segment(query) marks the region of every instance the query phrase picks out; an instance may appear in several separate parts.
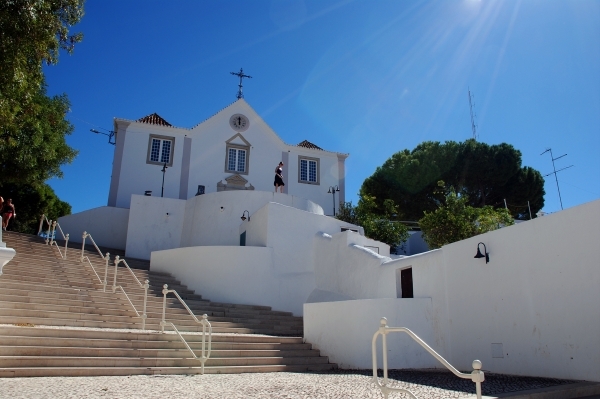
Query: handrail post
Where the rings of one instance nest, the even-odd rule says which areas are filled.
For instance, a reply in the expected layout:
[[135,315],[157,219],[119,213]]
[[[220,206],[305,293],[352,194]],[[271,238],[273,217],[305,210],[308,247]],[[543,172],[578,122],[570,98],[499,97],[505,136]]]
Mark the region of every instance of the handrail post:
[[41,233],[43,226],[43,221],[45,217],[45,214],[42,214],[40,220],[39,226],[37,234],[39,235]]
[[54,238],[55,231],[57,222],[56,220],[52,222],[52,231],[50,241],[50,246],[55,241]]
[[48,246],[50,239],[51,223],[53,221],[50,221],[52,220],[48,221],[48,228],[45,240],[45,242]]
[[84,231],[82,237],[82,243],[81,256],[80,261],[83,262],[84,260],[84,251],[86,236],[87,238],[88,234],[86,231]]
[[114,294],[116,291],[117,286],[116,284],[117,280],[118,264],[120,262],[120,258],[119,255],[117,255],[114,260],[114,262],[115,267],[114,274],[112,290]]
[[165,315],[166,317],[166,296],[169,292],[167,283],[166,285],[165,283],[163,286],[162,294],[163,292],[163,304],[162,319],[160,323],[161,327],[161,332],[164,333],[164,328],[166,324]]
[[382,318],[381,322],[382,338],[383,361],[383,365],[384,385],[388,385],[388,372],[387,351],[387,332],[388,334],[387,327],[387,320],[386,318]]
[[69,238],[69,234],[67,233],[65,237],[65,252],[64,259],[67,259],[67,249]]
[[472,370],[471,375],[471,380],[475,382],[476,388],[476,397],[477,399],[481,399],[482,395],[481,388],[481,384],[484,380],[484,372],[481,371],[482,366],[482,362],[478,360],[474,360],[472,363],[473,372]]
[[111,253],[107,252],[104,258],[105,260],[105,268],[104,279],[102,283],[103,285],[103,292],[106,292],[107,281],[108,269],[109,262],[110,258],[110,254]]
[[144,300],[143,309],[142,320],[143,318],[142,325],[142,329],[145,330],[145,327],[147,315],[146,311],[147,305],[147,301],[149,284],[149,280],[145,280],[144,288],[145,292],[144,293]]

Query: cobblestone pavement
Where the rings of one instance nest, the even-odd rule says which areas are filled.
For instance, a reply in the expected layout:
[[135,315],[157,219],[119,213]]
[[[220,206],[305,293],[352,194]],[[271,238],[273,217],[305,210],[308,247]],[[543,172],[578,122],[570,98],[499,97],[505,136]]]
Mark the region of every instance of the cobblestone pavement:
[[[369,370],[339,370],[325,373],[280,373],[174,376],[76,377],[0,378],[0,399],[11,399],[79,398],[124,399],[151,399],[155,398],[182,399],[194,398],[211,399],[263,398],[312,399],[384,398],[371,379]],[[430,399],[474,397],[474,382],[460,379],[448,372],[436,370],[390,370],[389,377],[394,380],[393,386],[409,389],[420,399]],[[492,396],[496,394],[561,385],[572,381],[553,379],[486,374],[486,381],[482,384],[483,395]],[[404,393],[392,393],[390,399],[409,397]]]

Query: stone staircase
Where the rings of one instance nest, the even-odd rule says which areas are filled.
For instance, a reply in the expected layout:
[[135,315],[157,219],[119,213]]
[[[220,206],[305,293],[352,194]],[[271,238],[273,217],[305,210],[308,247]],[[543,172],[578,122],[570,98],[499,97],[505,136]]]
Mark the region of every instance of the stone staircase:
[[[55,247],[47,246],[40,237],[5,231],[2,239],[18,253],[4,268],[0,281],[0,377],[159,374],[194,374],[200,372],[200,362],[194,359],[176,335],[169,331],[160,334],[164,284],[177,291],[197,317],[206,313],[213,329],[211,358],[205,363],[205,373],[224,373],[323,370],[337,368],[302,339],[302,319],[287,312],[272,311],[270,307],[219,303],[212,302],[196,294],[169,274],[151,272],[147,261],[127,260],[137,278],[150,281],[147,308],[146,331],[141,330],[142,322],[122,293],[112,293],[114,263],[109,264],[107,293],[89,264],[80,262],[81,248],[69,248],[66,261],[60,257]],[[166,320],[175,324],[196,354],[200,356],[202,326],[196,323],[174,296],[170,293],[167,297]],[[122,286],[140,313],[143,306],[143,289],[139,287],[127,269],[122,264],[118,267],[117,284]],[[89,257],[97,274],[104,278],[105,262],[97,254],[86,249],[83,254]]]

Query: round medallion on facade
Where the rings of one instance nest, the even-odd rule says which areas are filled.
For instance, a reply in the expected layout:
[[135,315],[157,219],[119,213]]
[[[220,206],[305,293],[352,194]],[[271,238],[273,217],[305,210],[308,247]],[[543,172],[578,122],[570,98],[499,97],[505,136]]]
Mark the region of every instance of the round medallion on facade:
[[232,129],[239,132],[242,132],[248,129],[249,125],[249,121],[247,117],[241,114],[235,114],[230,117],[230,118],[229,122]]

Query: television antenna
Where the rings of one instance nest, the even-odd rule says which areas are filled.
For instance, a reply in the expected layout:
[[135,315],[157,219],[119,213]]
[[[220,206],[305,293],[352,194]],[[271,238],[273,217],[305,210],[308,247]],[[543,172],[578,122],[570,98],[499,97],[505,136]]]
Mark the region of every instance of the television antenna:
[[561,206],[561,210],[565,208],[563,208],[562,200],[557,177],[557,173],[561,171],[569,168],[574,166],[575,165],[571,165],[558,170],[555,169],[555,165],[554,161],[563,157],[567,155],[568,154],[564,154],[554,159],[551,148],[547,148],[542,154],[539,155],[542,155],[548,152],[550,152],[551,157],[553,166],[553,172],[547,174],[542,177],[546,177],[553,174],[555,175],[555,176],[558,193]]
[[100,128],[109,132],[107,133],[101,132],[95,129],[90,129],[90,131],[96,134],[101,134],[107,136],[108,136],[108,140],[109,144],[114,145],[116,145],[116,141],[115,136],[116,132],[111,130],[106,130],[108,129]]
[[473,106],[474,101],[472,101],[473,96],[471,92],[470,93],[470,88],[468,88],[468,93],[470,112],[471,122],[471,126],[474,140],[477,140],[477,134],[476,130],[475,117],[476,115],[474,111],[474,104]]

